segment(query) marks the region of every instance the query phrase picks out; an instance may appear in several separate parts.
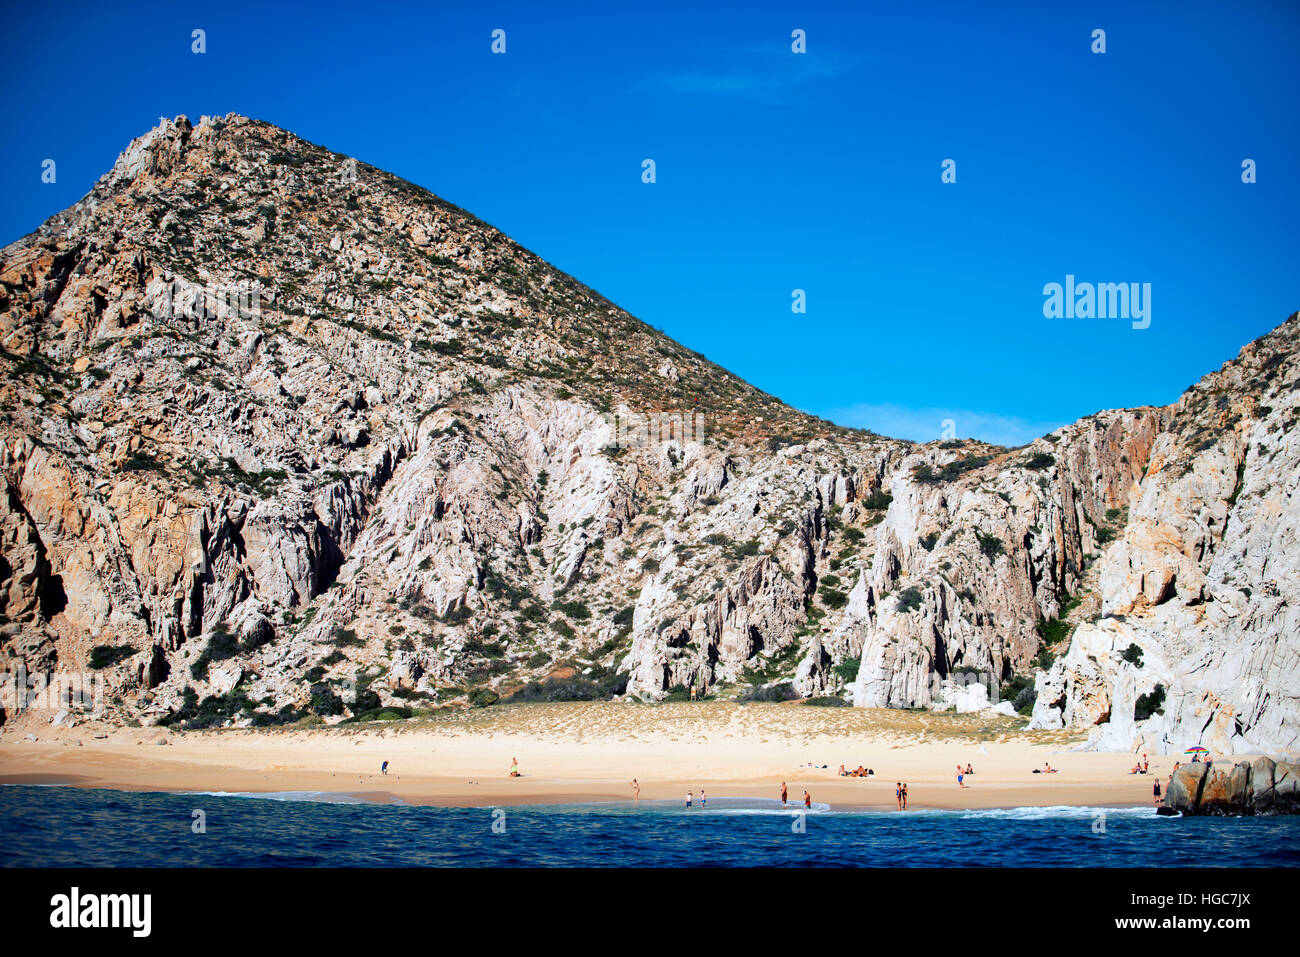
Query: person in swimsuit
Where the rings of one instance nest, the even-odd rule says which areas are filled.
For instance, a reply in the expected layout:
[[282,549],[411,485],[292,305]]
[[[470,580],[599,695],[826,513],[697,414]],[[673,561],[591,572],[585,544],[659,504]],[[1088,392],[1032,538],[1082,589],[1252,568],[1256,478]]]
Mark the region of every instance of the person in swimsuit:
[[896,782],[896,799],[897,809],[901,811],[903,809],[902,798],[902,787],[901,782]]
[[692,806],[693,798],[693,792],[688,790],[685,802],[685,806],[688,808]]
[[902,809],[906,811],[908,804],[908,785],[903,782],[902,789]]
[[1154,805],[1159,805],[1161,802],[1161,786],[1157,777],[1153,784]]
[[639,792],[640,788],[637,779],[633,779],[631,783],[634,790],[634,800],[639,800]]
[[959,766],[957,775],[956,775],[959,788],[965,788],[964,781],[964,775]]
[[788,794],[786,784],[785,782],[782,782],[781,789],[781,802],[783,806],[788,805]]
[[511,777],[519,777],[520,775],[516,758],[512,758],[512,763],[509,775]]
[[381,763],[381,774],[385,774],[386,776],[389,762],[386,760]]
[[806,809],[811,809],[811,799],[809,794],[805,789],[803,792],[804,805]]
[[707,800],[706,794],[702,788],[700,803],[701,807],[706,806]]

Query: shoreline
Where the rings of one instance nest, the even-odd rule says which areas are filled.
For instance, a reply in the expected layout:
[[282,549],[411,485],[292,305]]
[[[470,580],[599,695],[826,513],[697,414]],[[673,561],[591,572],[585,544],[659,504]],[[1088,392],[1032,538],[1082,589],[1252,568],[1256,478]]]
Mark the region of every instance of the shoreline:
[[[476,808],[631,801],[633,777],[641,783],[641,800],[683,801],[687,790],[738,799],[775,798],[785,781],[793,806],[807,788],[814,802],[840,809],[896,811],[895,782],[908,782],[911,810],[974,810],[1046,807],[1136,807],[1153,805],[1153,780],[1164,784],[1178,755],[1150,755],[1150,775],[1128,773],[1139,755],[1077,751],[1079,735],[1023,731],[1015,719],[986,716],[714,703],[637,706],[604,702],[533,705],[450,713],[430,721],[275,729],[231,729],[179,732],[157,727],[111,727],[92,722],[69,728],[37,723],[37,715],[0,729],[0,782],[184,793],[268,794],[310,792],[352,796],[364,802]],[[870,778],[839,777],[839,764],[874,768]],[[957,764],[975,766],[966,788],[958,788],[955,771]],[[524,776],[510,779],[506,772],[517,757]],[[1060,774],[1033,774],[1049,762]]]
[[[101,790],[119,793],[229,798],[297,803],[343,804],[349,806],[369,805],[385,807],[433,807],[469,810],[514,809],[537,807],[634,807],[637,802],[631,797],[563,800],[564,795],[556,795],[554,801],[545,796],[535,800],[528,798],[518,803],[492,802],[485,804],[463,804],[451,801],[410,802],[390,792],[361,791],[277,790],[232,792],[185,788],[162,789],[124,784],[84,783],[72,775],[53,775],[60,780],[14,780],[18,778],[41,778],[41,775],[0,775],[0,787],[74,788],[81,790]],[[847,804],[814,806],[814,813],[887,814],[914,812],[934,812],[949,813],[1032,810],[1058,808],[1122,811],[1148,808],[1155,817],[1155,808],[1149,803],[1119,801],[1106,804],[1019,804],[960,807],[914,805],[902,811],[880,804]],[[753,810],[787,813],[800,810],[800,805],[792,799],[787,807],[775,807],[777,799],[714,792],[707,807],[696,806],[691,810],[727,809],[725,802],[761,800],[771,801],[772,807],[757,807]],[[683,801],[666,798],[642,798],[640,804],[680,808]]]

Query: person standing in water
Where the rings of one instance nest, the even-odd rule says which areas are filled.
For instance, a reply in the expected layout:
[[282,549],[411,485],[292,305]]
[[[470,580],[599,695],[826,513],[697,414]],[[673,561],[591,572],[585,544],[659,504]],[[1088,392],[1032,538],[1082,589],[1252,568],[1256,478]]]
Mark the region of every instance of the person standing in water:
[[703,808],[707,803],[707,798],[705,793],[703,789],[701,791],[700,806]]
[[693,798],[693,792],[688,790],[686,797],[685,805],[688,809],[692,806]]
[[639,792],[640,788],[637,779],[634,778],[631,784],[634,790],[634,800],[639,802]]
[[786,783],[782,781],[781,788],[781,802],[784,807],[788,804],[788,795]]
[[811,809],[811,798],[809,794],[806,789],[803,792],[803,802],[806,809]]

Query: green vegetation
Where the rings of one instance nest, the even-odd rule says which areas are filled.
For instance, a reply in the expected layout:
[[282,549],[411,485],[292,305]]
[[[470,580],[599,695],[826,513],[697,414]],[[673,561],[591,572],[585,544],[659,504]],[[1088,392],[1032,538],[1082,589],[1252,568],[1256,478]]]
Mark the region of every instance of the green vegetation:
[[892,494],[882,490],[877,490],[864,497],[861,501],[862,507],[867,510],[887,510],[892,501]]
[[135,648],[130,645],[97,645],[91,648],[87,665],[93,670],[97,670],[109,667],[129,657],[135,653]]
[[126,472],[153,471],[163,471],[163,464],[153,455],[141,450],[134,453],[123,462],[119,469]]
[[1035,683],[1032,677],[1021,675],[1014,675],[1003,683],[1000,690],[1000,699],[1010,701],[1017,712],[1023,715],[1029,714],[1032,710],[1036,698]]
[[930,484],[946,481],[954,481],[966,472],[982,467],[990,461],[989,456],[974,455],[961,459],[954,460],[935,469],[927,464],[921,464],[914,467],[912,473],[915,480],[923,483]]
[[851,683],[856,680],[860,667],[860,658],[856,658],[846,659],[832,668],[836,674],[846,683]]
[[979,544],[980,550],[991,562],[1004,552],[1004,547],[1003,543],[997,536],[991,535],[987,535],[976,529],[975,534]]
[[764,702],[781,702],[791,700],[797,697],[791,683],[780,683],[772,685],[757,687],[744,692],[738,699],[741,703]]
[[500,701],[500,695],[494,691],[486,688],[478,688],[469,693],[468,699],[471,706],[476,708],[487,707],[495,704]]
[[587,604],[577,601],[563,601],[557,600],[552,603],[552,609],[574,620],[585,621],[591,619],[591,612]]
[[1035,625],[1035,630],[1045,646],[1054,645],[1068,637],[1073,630],[1073,626],[1067,621],[1060,618],[1052,618],[1038,621]]
[[585,701],[606,700],[625,692],[629,676],[610,667],[595,666],[587,675],[575,674],[569,677],[550,676],[540,681],[531,681],[508,698],[510,702],[530,702]]
[[1162,684],[1157,684],[1151,692],[1137,698],[1134,709],[1134,721],[1140,721],[1145,720],[1155,714],[1162,714],[1166,696],[1166,690]]
[[900,591],[898,595],[898,611],[902,613],[908,613],[920,609],[923,603],[923,596],[920,590],[912,585]]
[[215,627],[204,650],[191,666],[191,676],[197,680],[206,680],[211,663],[229,659],[237,655],[240,649],[238,640],[222,625]]

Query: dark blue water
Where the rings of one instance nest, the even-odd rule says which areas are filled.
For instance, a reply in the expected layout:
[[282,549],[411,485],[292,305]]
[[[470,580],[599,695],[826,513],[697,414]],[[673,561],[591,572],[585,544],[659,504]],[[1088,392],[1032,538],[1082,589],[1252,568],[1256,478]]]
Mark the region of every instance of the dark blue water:
[[[974,811],[838,812],[818,805],[802,819],[769,800],[710,798],[708,808],[685,809],[673,801],[470,809],[327,802],[303,794],[268,797],[126,792],[58,787],[0,786],[0,866],[198,866],[255,867],[365,866],[948,866],[1300,866],[1300,818],[1158,818],[1152,809],[1046,808]],[[206,833],[194,833],[195,809],[204,811]]]

